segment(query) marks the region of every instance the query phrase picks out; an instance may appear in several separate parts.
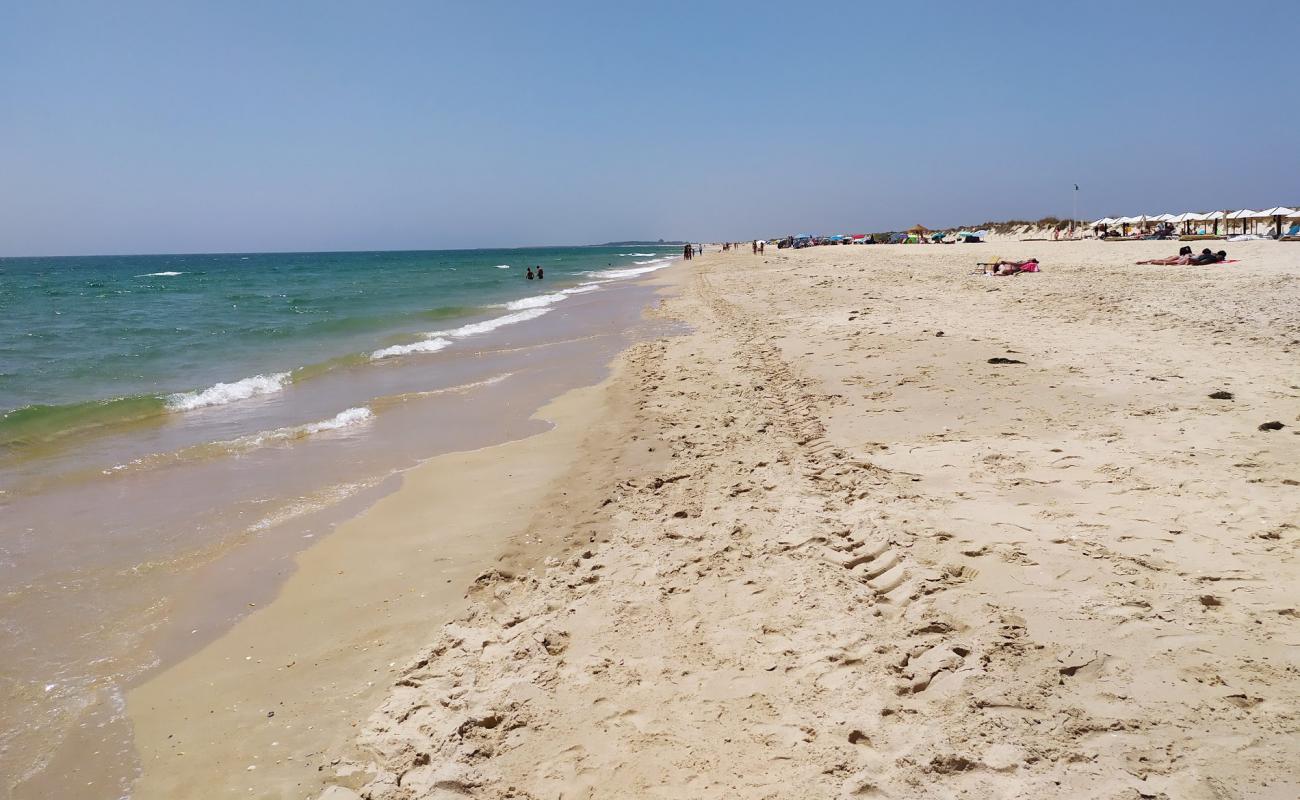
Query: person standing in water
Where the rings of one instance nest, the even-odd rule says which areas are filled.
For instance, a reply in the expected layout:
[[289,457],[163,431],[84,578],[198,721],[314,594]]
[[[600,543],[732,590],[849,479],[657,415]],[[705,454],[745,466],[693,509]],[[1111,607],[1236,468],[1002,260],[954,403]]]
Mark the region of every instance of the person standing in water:
[[544,273],[543,269],[541,265],[537,265],[536,270],[537,279],[540,280],[544,278]]
[[532,268],[528,268],[526,274],[527,280],[534,280],[534,274]]

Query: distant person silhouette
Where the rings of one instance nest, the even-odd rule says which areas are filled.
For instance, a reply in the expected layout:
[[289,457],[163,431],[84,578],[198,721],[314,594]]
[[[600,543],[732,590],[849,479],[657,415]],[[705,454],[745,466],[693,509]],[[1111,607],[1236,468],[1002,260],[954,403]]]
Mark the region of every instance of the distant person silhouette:
[[536,269],[537,271],[536,273],[538,281],[544,278],[544,272],[542,267],[539,264]]
[[528,268],[526,274],[527,280],[534,280],[534,274],[532,268]]

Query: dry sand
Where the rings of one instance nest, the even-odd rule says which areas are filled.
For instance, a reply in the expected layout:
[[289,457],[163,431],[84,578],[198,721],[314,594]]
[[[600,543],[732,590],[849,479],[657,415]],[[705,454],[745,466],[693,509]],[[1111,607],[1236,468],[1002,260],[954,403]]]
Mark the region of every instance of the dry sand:
[[[688,322],[690,334],[633,347],[604,386],[567,463],[513,536],[552,557],[534,569],[516,552],[472,582],[463,611],[408,663],[355,740],[320,755],[328,798],[777,798],[816,797],[969,798],[1294,798],[1300,795],[1300,635],[1295,549],[1300,511],[1300,242],[1225,245],[1240,264],[1208,267],[1135,267],[1131,262],[1176,251],[1169,243],[1054,243],[849,247],[709,255],[676,269],[679,288],[656,313]],[[168,796],[298,797],[229,763],[202,790]],[[969,275],[975,261],[993,256],[1042,258],[1045,272],[1006,279]],[[282,670],[266,677],[331,703],[338,689]],[[496,486],[467,487],[464,497],[485,507]],[[317,634],[350,641],[352,618]],[[449,530],[431,518],[421,523],[433,538]]]

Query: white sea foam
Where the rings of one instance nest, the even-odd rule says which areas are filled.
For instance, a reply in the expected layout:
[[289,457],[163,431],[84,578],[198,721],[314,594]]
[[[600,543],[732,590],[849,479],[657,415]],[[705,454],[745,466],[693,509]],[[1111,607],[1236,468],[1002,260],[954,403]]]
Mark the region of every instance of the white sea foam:
[[283,442],[290,442],[323,432],[336,431],[364,424],[375,416],[369,407],[350,407],[329,419],[307,424],[285,427],[242,436],[237,439],[216,443],[233,452],[245,452],[265,445]]
[[409,344],[392,346],[375,351],[371,355],[371,360],[379,360],[390,357],[421,353],[434,353],[452,344],[449,339],[441,338],[432,338]]
[[511,268],[511,266],[507,264],[502,264],[504,265],[496,265],[495,268],[500,269],[507,269]]
[[169,396],[166,400],[167,407],[174,411],[188,411],[211,406],[219,406],[281,391],[290,381],[290,373],[285,372],[268,375],[258,375],[231,383],[219,383],[201,391],[178,393]]
[[652,257],[658,255],[655,253],[620,253],[619,256],[628,257]]
[[463,338],[492,331],[498,328],[531,320],[546,314],[551,309],[545,308],[531,308],[480,322],[467,324],[454,329],[434,332],[426,335],[433,337],[442,337]]
[[310,434],[341,429],[368,422],[374,415],[368,407],[352,407],[341,412],[331,419],[303,426],[305,433]]
[[632,262],[638,266],[623,268],[618,268],[587,272],[586,275],[608,281],[629,278],[650,273],[666,267],[675,260],[670,257],[642,262]]
[[586,293],[599,290],[600,286],[598,282],[590,282],[562,290],[560,294],[573,295]]
[[162,272],[150,273],[134,276],[137,277],[149,277],[162,276],[169,277],[182,275],[187,273],[175,271],[164,271]]
[[538,295],[524,298],[504,304],[505,308],[512,311],[519,311],[527,309],[532,309],[544,307],[566,299],[567,295],[560,293],[554,293],[552,294]]
[[377,484],[380,479],[353,483],[347,483],[329,486],[305,496],[274,513],[257,521],[246,529],[251,533],[256,533],[343,501],[356,494]]

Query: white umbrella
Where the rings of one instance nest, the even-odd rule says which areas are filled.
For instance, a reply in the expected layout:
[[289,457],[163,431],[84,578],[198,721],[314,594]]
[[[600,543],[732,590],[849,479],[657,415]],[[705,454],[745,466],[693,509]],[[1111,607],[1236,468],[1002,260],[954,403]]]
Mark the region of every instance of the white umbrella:
[[1167,213],[1161,214],[1152,218],[1152,221],[1161,222],[1170,222],[1174,221],[1174,215]]
[[1271,217],[1276,216],[1289,217],[1297,215],[1298,210],[1287,207],[1275,207],[1270,209],[1260,212],[1261,216]]
[[1115,224],[1118,220],[1108,217],[1095,221],[1097,222],[1092,223],[1092,227],[1099,227],[1099,226]]

